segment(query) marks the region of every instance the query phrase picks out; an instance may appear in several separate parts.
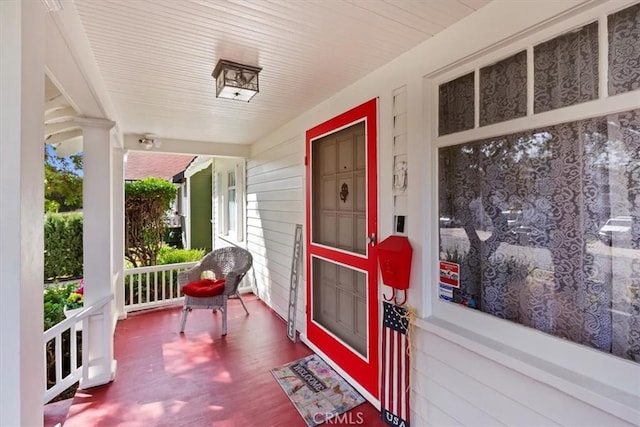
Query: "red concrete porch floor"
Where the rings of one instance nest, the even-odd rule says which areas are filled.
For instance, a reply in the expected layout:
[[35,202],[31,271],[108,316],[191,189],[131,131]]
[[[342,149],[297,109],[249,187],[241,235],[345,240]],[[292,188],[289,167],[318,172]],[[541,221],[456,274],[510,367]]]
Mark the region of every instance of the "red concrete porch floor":
[[[238,300],[230,300],[228,334],[225,338],[220,335],[221,323],[220,313],[213,314],[207,310],[195,310],[189,316],[184,335],[179,334],[180,306],[135,314],[117,324],[115,338],[115,356],[118,362],[116,378],[111,384],[77,392],[64,423],[64,427],[109,426],[216,426],[227,427],[306,426],[305,422],[272,376],[270,369],[311,354],[311,350],[300,342],[294,344],[286,337],[286,323],[252,294],[243,297],[251,315],[246,316]],[[352,409],[337,425],[384,426],[377,410],[369,402]],[[45,425],[50,425],[53,420],[45,406]]]

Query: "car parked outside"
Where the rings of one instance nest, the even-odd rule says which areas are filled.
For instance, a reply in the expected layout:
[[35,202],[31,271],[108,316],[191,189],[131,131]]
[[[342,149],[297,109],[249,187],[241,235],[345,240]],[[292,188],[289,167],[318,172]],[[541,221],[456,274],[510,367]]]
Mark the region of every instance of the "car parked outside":
[[601,241],[607,245],[612,246],[612,245],[619,246],[628,246],[631,241],[632,216],[617,216],[608,219],[604,225],[599,230],[598,235]]

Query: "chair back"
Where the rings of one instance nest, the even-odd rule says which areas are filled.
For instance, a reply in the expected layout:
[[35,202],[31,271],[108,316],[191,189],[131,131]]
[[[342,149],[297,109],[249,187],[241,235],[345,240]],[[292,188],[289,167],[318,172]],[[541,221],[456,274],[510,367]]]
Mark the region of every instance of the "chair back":
[[240,282],[252,265],[252,256],[250,252],[242,248],[234,246],[230,246],[214,250],[203,257],[199,266],[199,271],[212,270],[217,278],[226,278],[225,294],[230,295],[235,294]]

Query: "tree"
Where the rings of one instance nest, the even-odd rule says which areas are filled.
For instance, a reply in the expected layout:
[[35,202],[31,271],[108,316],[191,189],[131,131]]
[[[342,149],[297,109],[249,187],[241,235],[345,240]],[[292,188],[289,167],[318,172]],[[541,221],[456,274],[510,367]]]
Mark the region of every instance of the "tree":
[[77,210],[82,208],[82,189],[83,185],[82,170],[82,153],[77,154],[62,158],[57,157],[54,148],[49,145],[45,145],[44,155],[45,181],[45,212],[67,212]]
[[158,254],[163,242],[164,233],[166,228],[165,216],[176,196],[176,189],[173,184],[161,178],[149,177],[141,180],[125,184],[125,257],[134,267],[156,265]]

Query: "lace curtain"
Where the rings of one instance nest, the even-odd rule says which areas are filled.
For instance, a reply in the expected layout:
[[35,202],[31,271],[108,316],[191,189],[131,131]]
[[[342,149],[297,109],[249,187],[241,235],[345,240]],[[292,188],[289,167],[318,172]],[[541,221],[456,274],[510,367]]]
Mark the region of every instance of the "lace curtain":
[[575,31],[555,38],[534,47],[534,112],[538,113],[576,104],[598,98],[598,23],[594,22]]
[[463,76],[439,86],[439,136],[474,128],[474,72]]
[[485,67],[480,70],[480,126],[483,126],[525,116],[527,111],[526,91],[527,73],[527,61],[526,50],[490,66]]
[[[465,304],[472,299],[480,310],[563,338],[640,362],[640,186],[640,109],[627,112],[549,127],[440,149],[440,215],[454,218],[452,227],[440,229],[441,258],[461,264],[461,288],[454,290],[454,301]],[[618,217],[626,227],[613,241],[604,240],[601,234],[604,225]]]
[[608,83],[609,96],[633,90],[640,89],[640,3],[636,5],[609,16],[608,21],[608,39],[609,45],[608,70],[609,74]]

